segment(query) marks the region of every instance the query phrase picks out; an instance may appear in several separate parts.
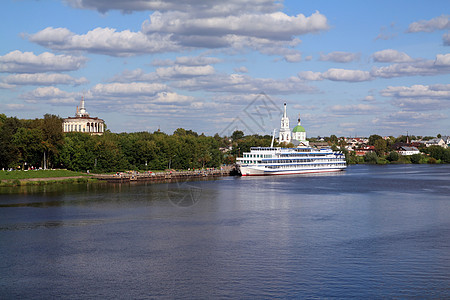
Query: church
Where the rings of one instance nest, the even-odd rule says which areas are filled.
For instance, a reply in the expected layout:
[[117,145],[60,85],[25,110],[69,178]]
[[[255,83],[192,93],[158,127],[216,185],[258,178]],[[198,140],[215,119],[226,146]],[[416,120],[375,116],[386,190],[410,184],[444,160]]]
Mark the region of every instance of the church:
[[82,96],[80,107],[77,106],[77,110],[75,116],[76,117],[68,117],[63,120],[63,132],[67,133],[68,132],[83,132],[88,133],[92,135],[102,135],[105,129],[105,125],[104,120],[100,119],[96,117],[90,117],[89,113],[86,111],[84,98]]
[[306,132],[304,128],[301,124],[300,116],[299,114],[298,123],[291,132],[289,125],[289,119],[287,116],[287,107],[285,102],[284,104],[284,111],[283,116],[281,120],[281,125],[278,142],[280,143],[287,143],[285,144],[291,143],[297,146],[309,146],[309,141],[306,140]]

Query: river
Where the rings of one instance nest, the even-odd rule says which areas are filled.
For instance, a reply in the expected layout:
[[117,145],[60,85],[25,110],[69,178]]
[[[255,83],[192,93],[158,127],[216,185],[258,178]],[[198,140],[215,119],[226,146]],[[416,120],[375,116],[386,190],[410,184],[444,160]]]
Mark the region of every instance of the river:
[[164,183],[112,184],[64,184],[0,189],[0,299],[82,299],[97,298],[107,299],[188,298],[192,299],[231,298],[450,298],[450,165],[389,165],[385,166],[355,165],[337,174],[263,177],[226,177],[214,180]]

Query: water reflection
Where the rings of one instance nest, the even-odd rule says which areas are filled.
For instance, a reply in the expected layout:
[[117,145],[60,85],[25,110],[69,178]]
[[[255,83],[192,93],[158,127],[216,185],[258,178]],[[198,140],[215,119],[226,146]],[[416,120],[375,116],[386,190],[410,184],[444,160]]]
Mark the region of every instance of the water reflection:
[[338,175],[261,177],[253,178],[229,177],[211,181],[122,184],[81,184],[32,187],[22,194],[20,189],[6,193],[0,192],[0,267],[7,276],[0,277],[0,298],[117,298],[119,294],[131,298],[319,298],[448,298],[450,259],[450,208],[448,194],[450,183],[450,166],[383,166],[352,166]]

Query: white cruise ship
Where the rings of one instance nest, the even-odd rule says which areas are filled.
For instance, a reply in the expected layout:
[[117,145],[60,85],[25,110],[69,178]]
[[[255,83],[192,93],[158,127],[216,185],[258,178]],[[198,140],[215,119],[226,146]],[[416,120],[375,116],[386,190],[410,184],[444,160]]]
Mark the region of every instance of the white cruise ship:
[[281,144],[287,144],[291,143],[299,146],[296,148],[291,148],[273,147],[275,136],[275,130],[274,132],[271,147],[254,147],[248,152],[243,153],[243,157],[237,158],[237,166],[242,176],[263,175],[281,175],[292,174],[315,173],[342,171],[347,167],[345,157],[342,153],[333,151],[329,148],[321,149],[317,149],[309,147],[309,143],[306,139],[306,130],[301,124],[300,115],[298,119],[298,123],[291,132],[289,125],[289,118],[287,114],[286,102],[284,105],[284,112],[281,121],[281,126],[278,141]]
[[243,157],[237,158],[237,165],[242,176],[271,175],[281,175],[296,174],[317,173],[342,171],[347,167],[344,154],[327,149],[316,149],[307,147],[295,148],[267,147],[252,147],[250,151],[243,153]]

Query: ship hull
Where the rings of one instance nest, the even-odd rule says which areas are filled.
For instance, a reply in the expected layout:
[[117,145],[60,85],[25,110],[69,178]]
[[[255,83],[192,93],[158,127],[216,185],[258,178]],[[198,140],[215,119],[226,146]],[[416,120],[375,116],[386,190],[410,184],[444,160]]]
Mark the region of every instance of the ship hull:
[[246,167],[240,166],[240,176],[260,176],[283,175],[305,174],[320,173],[337,172],[344,171],[346,167],[328,168],[301,169],[283,170],[268,170],[261,168],[250,167]]

